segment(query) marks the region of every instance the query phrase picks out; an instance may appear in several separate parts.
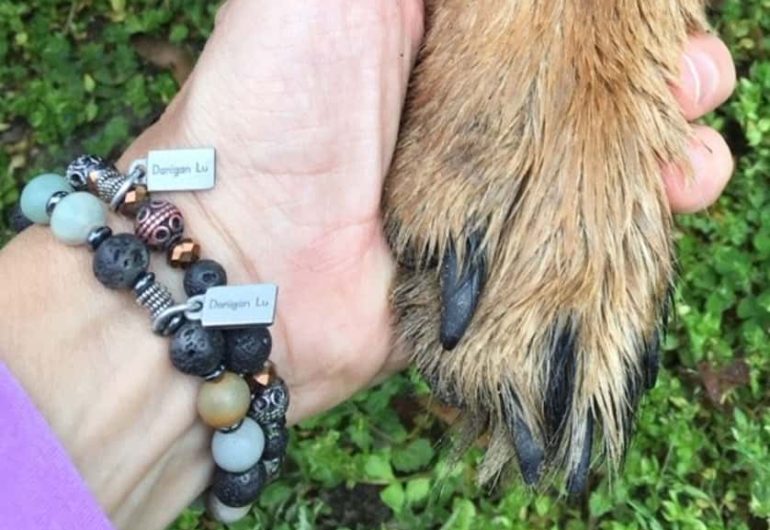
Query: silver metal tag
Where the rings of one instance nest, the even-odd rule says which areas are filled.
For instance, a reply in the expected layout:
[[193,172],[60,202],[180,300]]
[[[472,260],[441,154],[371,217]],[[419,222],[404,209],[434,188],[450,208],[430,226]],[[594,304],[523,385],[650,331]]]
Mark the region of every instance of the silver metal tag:
[[204,327],[223,328],[257,326],[268,326],[273,324],[275,316],[277,293],[277,286],[273,284],[254,284],[248,285],[223,286],[210,288],[206,291],[201,314],[201,322]]
[[190,149],[175,149],[150,151],[146,159],[146,173],[147,189],[152,192],[157,191],[190,191],[212,189],[215,184],[215,150],[211,148],[192,148]]

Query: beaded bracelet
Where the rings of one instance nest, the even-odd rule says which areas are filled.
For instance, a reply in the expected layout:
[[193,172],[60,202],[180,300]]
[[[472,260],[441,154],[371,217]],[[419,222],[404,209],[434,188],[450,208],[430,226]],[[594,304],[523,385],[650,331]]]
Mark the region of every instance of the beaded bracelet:
[[[217,467],[207,501],[208,513],[220,522],[231,523],[245,516],[265,485],[277,476],[283,461],[288,440],[285,415],[289,404],[288,389],[269,360],[272,342],[268,328],[275,310],[275,286],[228,286],[225,269],[214,260],[199,260],[200,246],[191,239],[183,237],[184,219],[178,208],[168,201],[151,200],[144,178],[146,169],[142,162],[134,163],[126,176],[99,157],[84,154],[69,164],[65,178],[55,174],[44,174],[35,178],[24,188],[13,224],[21,231],[31,222],[50,225],[55,238],[70,246],[86,244],[94,251],[93,270],[95,277],[108,289],[132,289],[138,304],[149,310],[153,332],[165,336],[173,335],[170,348],[171,363],[181,372],[205,379],[198,393],[197,409],[202,421],[216,430],[212,439],[212,454]],[[251,313],[242,323],[230,315],[223,321],[211,307],[227,306],[227,295],[260,296],[266,287],[273,304],[252,304],[272,307],[268,322],[257,325]],[[185,303],[176,304],[170,292],[149,270],[151,249],[165,252],[170,266],[184,269],[183,288],[189,298]],[[113,209],[135,219],[135,233],[114,234],[106,224],[106,211],[100,199]]]

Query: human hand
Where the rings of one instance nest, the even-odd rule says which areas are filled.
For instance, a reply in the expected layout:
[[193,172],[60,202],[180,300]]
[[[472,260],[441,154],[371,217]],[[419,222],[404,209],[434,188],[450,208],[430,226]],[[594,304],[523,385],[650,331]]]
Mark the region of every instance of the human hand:
[[[395,144],[399,115],[411,67],[422,36],[422,1],[412,0],[388,7],[379,2],[341,2],[321,8],[305,1],[288,8],[267,3],[232,0],[221,10],[216,30],[189,83],[163,120],[133,145],[124,161],[157,145],[215,145],[220,158],[221,181],[215,193],[200,194],[194,201],[209,214],[195,217],[209,223],[213,214],[235,263],[252,264],[251,274],[282,286],[274,356],[293,390],[292,418],[300,419],[331,407],[372,382],[405,366],[405,359],[391,357],[387,295],[393,263],[382,235],[379,212],[381,190]],[[727,47],[714,36],[696,36],[687,45],[680,86],[672,88],[687,118],[694,121],[724,102],[735,86],[735,70]],[[695,173],[691,183],[673,166],[663,172],[673,210],[682,213],[704,209],[718,198],[732,173],[732,158],[724,139],[712,129],[697,124],[690,154]]]
[[[349,0],[307,1],[230,0],[220,13],[216,29],[193,74],[161,120],[133,143],[120,163],[122,167],[154,148],[211,145],[217,148],[219,181],[215,191],[173,196],[185,215],[189,234],[202,243],[203,253],[226,266],[231,283],[267,281],[280,285],[273,358],[293,397],[288,420],[295,422],[329,408],[378,379],[405,367],[403,356],[391,352],[388,291],[394,265],[380,228],[380,191],[395,145],[399,118],[411,66],[422,35],[421,0]],[[25,298],[32,302],[14,312],[25,318],[0,322],[1,350],[14,355],[5,359],[43,411],[111,518],[122,528],[162,528],[206,486],[211,468],[208,431],[197,422],[194,407],[197,382],[172,370],[166,356],[167,343],[150,335],[141,314],[128,297],[105,291],[90,277],[88,252],[60,248],[44,231],[31,230],[3,251],[0,270],[8,278],[25,278],[13,283],[6,300]],[[698,126],[693,147],[694,181],[686,186],[680,172],[667,167],[664,173],[673,209],[684,212],[704,207],[717,198],[731,171],[731,157],[725,143],[715,132]],[[713,71],[706,61],[693,61],[697,75],[685,68],[681,86],[674,89],[687,118],[694,119],[720,104],[733,88],[734,74],[729,55],[714,37],[695,37],[687,50],[713,58]],[[72,279],[65,289],[51,283],[55,270]],[[98,319],[97,324],[82,321],[81,307]],[[37,332],[42,322],[50,323],[47,335]],[[163,275],[178,284],[179,278],[166,270]]]
[[[400,112],[411,66],[420,38],[422,12],[418,1],[334,0],[326,2],[233,0],[220,11],[217,28],[191,77],[163,117],[131,146],[119,164],[122,169],[150,149],[213,145],[217,151],[219,181],[214,191],[197,194],[176,194],[171,198],[185,216],[187,233],[201,243],[203,254],[225,265],[230,283],[273,282],[280,286],[272,359],[291,390],[290,424],[334,405],[395,366],[387,366],[389,349],[388,285],[393,265],[381,234],[378,213],[380,188],[395,145]],[[0,324],[0,357],[25,387],[58,436],[106,512],[119,528],[163,529],[208,485],[213,465],[209,448],[211,432],[198,422],[194,404],[199,381],[176,372],[168,361],[168,341],[151,335],[145,315],[128,294],[107,291],[93,279],[88,251],[59,245],[46,230],[34,226],[13,240],[0,254],[0,270],[6,282],[1,301],[6,316]],[[152,265],[160,280],[179,289],[181,275],[161,262]],[[110,219],[110,226],[131,230],[122,220]]]

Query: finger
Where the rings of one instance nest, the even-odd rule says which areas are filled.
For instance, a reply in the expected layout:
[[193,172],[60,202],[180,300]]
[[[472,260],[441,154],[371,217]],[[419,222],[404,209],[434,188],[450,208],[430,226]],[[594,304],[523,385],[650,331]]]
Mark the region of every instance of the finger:
[[714,36],[705,34],[691,37],[685,48],[682,60],[679,84],[672,87],[673,94],[679,103],[687,120],[694,120],[715,109],[727,100],[735,88],[736,82],[736,75],[735,66],[728,48],[721,40]]
[[694,126],[694,137],[689,149],[689,156],[693,172],[692,176],[687,176],[681,169],[674,165],[666,166],[663,171],[664,181],[672,210],[676,213],[691,213],[704,209],[716,201],[729,181],[734,169],[734,162],[729,148],[723,137],[713,129],[703,126]]

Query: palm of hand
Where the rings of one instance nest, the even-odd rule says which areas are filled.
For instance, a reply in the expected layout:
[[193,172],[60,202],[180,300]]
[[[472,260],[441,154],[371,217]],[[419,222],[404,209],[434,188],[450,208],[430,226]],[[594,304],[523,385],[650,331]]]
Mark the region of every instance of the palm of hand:
[[300,1],[294,17],[286,19],[285,10],[267,1],[230,3],[220,13],[218,23],[229,32],[214,32],[193,75],[161,121],[143,135],[123,158],[127,161],[148,149],[186,145],[213,145],[217,148],[219,180],[215,191],[198,195],[183,194],[173,198],[186,214],[190,233],[203,243],[204,254],[224,263],[233,283],[263,281],[280,285],[273,358],[292,389],[292,421],[328,408],[402,363],[391,357],[388,293],[393,264],[382,233],[379,211],[380,193],[396,140],[399,116],[413,56],[420,38],[422,9],[418,0],[393,4],[370,0],[337,0],[323,3]]

